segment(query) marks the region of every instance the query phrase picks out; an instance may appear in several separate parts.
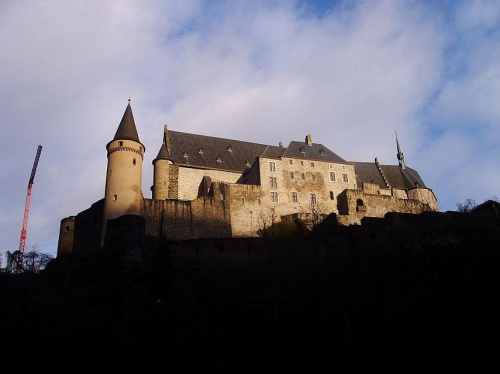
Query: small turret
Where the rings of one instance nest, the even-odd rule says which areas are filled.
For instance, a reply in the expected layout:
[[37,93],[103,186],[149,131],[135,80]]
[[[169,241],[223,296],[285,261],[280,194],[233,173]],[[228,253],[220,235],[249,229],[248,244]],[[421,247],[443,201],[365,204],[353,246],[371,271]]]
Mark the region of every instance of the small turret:
[[400,145],[398,139],[397,132],[394,134],[396,134],[397,150],[397,158],[401,169],[405,169],[404,155],[402,151],[401,150]]
[[154,171],[154,177],[152,189],[152,194],[153,199],[162,200],[168,199],[169,195],[168,191],[169,189],[169,170],[172,163],[170,159],[170,141],[168,131],[168,127],[166,124],[164,127],[164,133],[162,146],[161,146],[157,156],[153,161]]
[[107,221],[127,214],[140,215],[141,211],[142,197],[142,166],[145,149],[144,145],[140,142],[130,104],[130,99],[113,140],[106,145],[108,161],[105,195],[105,201],[103,219],[103,230],[101,243],[103,245]]

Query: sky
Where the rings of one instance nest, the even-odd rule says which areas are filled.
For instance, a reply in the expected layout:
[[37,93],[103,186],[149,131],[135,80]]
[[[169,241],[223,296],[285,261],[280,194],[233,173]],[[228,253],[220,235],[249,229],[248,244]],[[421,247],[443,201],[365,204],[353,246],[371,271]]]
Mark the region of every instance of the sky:
[[173,130],[274,145],[302,139],[308,134],[348,161],[374,161],[376,156],[382,164],[397,164],[395,136],[396,130],[408,166],[417,170],[438,199],[440,211],[456,210],[456,204],[470,197],[479,203],[500,193],[500,2],[495,0],[444,1],[319,1],[282,0],[278,1],[128,0],[88,1],[50,0],[1,0],[0,5],[0,116],[2,157],[0,161],[0,253],[18,250],[28,182],[38,145],[44,146],[34,181],[25,247],[56,255],[60,220],[84,210],[103,197],[107,162],[105,145],[113,138],[130,97],[139,137],[146,148],[143,178],[143,196],[151,199],[152,163],[162,143],[164,124]]

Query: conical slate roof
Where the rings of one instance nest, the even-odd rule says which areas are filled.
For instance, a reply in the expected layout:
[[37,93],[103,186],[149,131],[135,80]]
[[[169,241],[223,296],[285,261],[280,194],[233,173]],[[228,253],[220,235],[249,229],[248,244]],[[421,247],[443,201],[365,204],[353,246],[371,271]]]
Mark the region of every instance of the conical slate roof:
[[167,148],[165,143],[163,143],[158,153],[157,157],[153,160],[153,165],[154,163],[154,162],[161,159],[164,160],[171,160],[170,156],[169,156]]
[[113,140],[131,140],[140,143],[139,138],[134,119],[131,108],[130,103],[129,103],[125,111],[121,121],[114,137]]

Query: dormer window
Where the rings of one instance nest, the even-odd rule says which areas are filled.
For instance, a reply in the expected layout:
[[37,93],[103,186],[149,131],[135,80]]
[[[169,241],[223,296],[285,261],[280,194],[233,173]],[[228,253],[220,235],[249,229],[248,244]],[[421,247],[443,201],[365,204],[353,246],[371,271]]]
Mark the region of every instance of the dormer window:
[[220,163],[222,162],[220,155],[219,157],[218,155],[216,161]]
[[305,155],[305,148],[301,146],[299,149],[300,151],[303,155],[304,157]]
[[232,147],[230,146],[228,146],[227,149],[228,152],[232,152]]
[[245,163],[247,168],[250,168],[251,166],[250,162],[248,161],[250,160],[246,160]]
[[188,159],[188,154],[189,153],[185,152],[184,151],[183,156],[185,159]]
[[319,152],[321,156],[325,156],[325,152],[323,148],[322,147],[319,151]]
[[203,155],[203,148],[200,147],[199,150],[199,154]]

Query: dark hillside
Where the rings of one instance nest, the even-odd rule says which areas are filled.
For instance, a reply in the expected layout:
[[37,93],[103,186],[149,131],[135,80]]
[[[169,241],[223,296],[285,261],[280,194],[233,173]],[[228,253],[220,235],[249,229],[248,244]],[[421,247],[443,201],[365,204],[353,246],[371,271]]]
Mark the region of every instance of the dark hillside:
[[11,359],[20,354],[25,365],[34,359],[40,367],[58,371],[66,361],[76,368],[93,368],[102,362],[119,369],[130,368],[133,363],[161,370],[215,372],[277,372],[335,370],[391,373],[476,372],[497,363],[500,327],[500,225],[496,217],[454,213],[431,213],[418,215],[393,214],[384,219],[366,219],[361,226],[339,227],[329,219],[311,235],[303,239],[251,239],[199,240],[163,243],[150,242],[146,268],[125,271],[115,250],[105,250],[88,259],[68,256],[53,260],[42,274],[1,275],[0,280],[0,329],[4,346],[2,357]]

